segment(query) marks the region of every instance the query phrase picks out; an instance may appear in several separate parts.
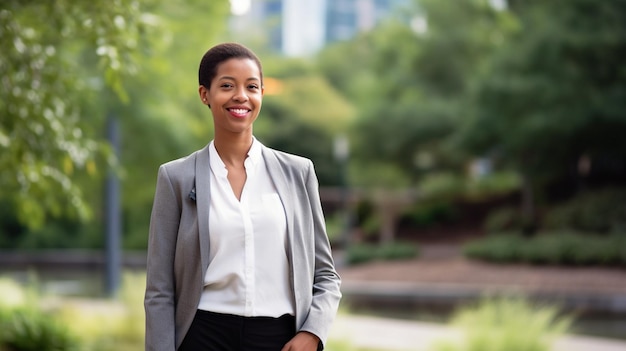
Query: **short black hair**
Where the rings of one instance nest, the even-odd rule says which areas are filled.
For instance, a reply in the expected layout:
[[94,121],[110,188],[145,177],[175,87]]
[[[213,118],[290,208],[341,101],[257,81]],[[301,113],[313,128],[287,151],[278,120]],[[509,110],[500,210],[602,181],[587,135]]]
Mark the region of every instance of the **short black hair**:
[[261,84],[263,84],[263,75],[261,63],[259,59],[253,51],[242,45],[237,43],[222,43],[211,48],[204,54],[200,63],[198,75],[199,85],[203,86],[207,89],[210,89],[211,82],[215,77],[217,73],[217,67],[223,62],[233,58],[245,58],[253,60],[257,65],[259,69],[261,77]]

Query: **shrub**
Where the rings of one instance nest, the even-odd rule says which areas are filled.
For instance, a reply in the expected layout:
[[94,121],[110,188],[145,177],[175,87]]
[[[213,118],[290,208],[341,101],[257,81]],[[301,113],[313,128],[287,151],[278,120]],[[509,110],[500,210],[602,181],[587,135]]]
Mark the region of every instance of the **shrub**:
[[512,299],[498,298],[496,299],[486,299],[480,302],[475,306],[466,307],[455,314],[452,321],[453,326],[460,328],[462,332],[462,342],[458,344],[448,341],[439,342],[435,346],[436,351],[445,351],[549,351],[555,338],[564,333],[570,326],[572,321],[571,317],[559,317],[558,308],[546,306],[533,306],[522,299]]
[[611,265],[626,264],[626,235],[618,234],[601,237],[575,232],[563,231],[559,232],[542,232],[532,238],[525,238],[518,234],[512,233],[505,233],[497,235],[491,235],[485,238],[468,243],[464,246],[463,251],[467,257],[496,262],[527,262],[537,264],[554,264],[587,265],[597,264],[604,265]]
[[[8,278],[0,278],[0,290],[5,298],[0,299],[0,351],[27,351],[32,350],[49,351],[70,351],[74,350],[89,351],[124,351],[137,350],[143,348],[144,330],[143,294],[145,286],[145,275],[141,273],[125,274],[119,300],[55,299],[42,299],[32,286],[26,289]],[[47,306],[43,310],[40,306]]]
[[392,242],[381,245],[378,249],[377,257],[382,260],[398,260],[411,258],[416,257],[418,253],[417,249],[415,245],[401,242]]
[[37,285],[36,279],[31,277],[28,288],[24,288],[14,281],[7,278],[0,278],[0,290],[4,294],[0,302],[0,350],[21,351],[68,351],[81,349],[79,339],[66,328],[56,317],[52,311],[44,310],[39,307],[39,296],[36,289]]
[[137,350],[143,348],[144,336],[144,322],[143,293],[145,289],[145,275],[141,273],[125,273],[123,277],[123,283],[117,300],[67,300],[60,311],[62,320],[71,327],[74,332],[80,335],[85,345],[85,350],[96,351],[116,351]]
[[463,254],[471,258],[483,259],[496,262],[512,262],[521,260],[521,255],[519,248],[523,243],[523,238],[517,234],[511,233],[503,233],[496,235],[490,235],[489,237],[471,242],[463,246]]
[[420,227],[427,227],[439,223],[445,223],[454,221],[458,216],[458,214],[454,204],[448,200],[442,199],[440,200],[429,200],[419,201],[407,211],[403,214],[402,219],[407,220],[413,225]]
[[462,196],[464,191],[464,179],[459,175],[449,172],[443,172],[441,173],[436,173],[425,175],[420,182],[420,190],[425,198],[432,199],[453,199]]
[[418,248],[413,244],[401,242],[391,242],[380,245],[370,244],[354,244],[347,248],[347,262],[350,264],[357,264],[375,260],[395,260],[412,258],[418,255]]
[[51,315],[31,307],[22,307],[4,314],[4,318],[0,322],[0,329],[2,330],[1,343],[5,349],[15,351],[68,351],[80,349],[78,339],[73,335]]
[[597,191],[584,193],[567,202],[552,209],[545,215],[543,222],[543,226],[548,229],[570,229],[579,231],[599,234],[604,233],[609,233],[626,232],[626,189],[622,188],[610,188]]
[[521,181],[518,173],[514,172],[509,172],[502,171],[490,173],[490,174],[475,178],[471,178],[467,181],[466,188],[466,196],[475,199],[486,198],[510,193],[519,189],[520,187]]
[[485,220],[483,226],[486,232],[490,233],[521,229],[523,226],[523,220],[520,212],[517,208],[511,207],[503,207],[490,211]]

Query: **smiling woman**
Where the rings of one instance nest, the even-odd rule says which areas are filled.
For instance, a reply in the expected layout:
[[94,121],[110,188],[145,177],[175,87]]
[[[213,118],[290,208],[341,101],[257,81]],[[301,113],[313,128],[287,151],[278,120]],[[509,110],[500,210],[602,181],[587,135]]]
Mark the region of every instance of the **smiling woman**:
[[311,351],[323,349],[340,301],[340,279],[335,269],[319,196],[317,178],[311,160],[265,147],[253,136],[253,125],[261,110],[264,89],[261,62],[254,53],[239,43],[223,43],[212,48],[202,57],[198,76],[200,101],[208,106],[213,118],[215,138],[202,149],[186,157],[160,165],[149,233],[145,303],[146,315],[146,350],[226,350],[256,350]]

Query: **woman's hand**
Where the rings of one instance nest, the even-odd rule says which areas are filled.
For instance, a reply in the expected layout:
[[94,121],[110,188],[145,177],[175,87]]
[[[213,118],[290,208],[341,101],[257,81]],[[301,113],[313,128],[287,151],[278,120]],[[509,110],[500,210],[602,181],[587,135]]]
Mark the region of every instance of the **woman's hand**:
[[317,336],[311,333],[304,331],[297,333],[280,351],[317,351],[320,340]]

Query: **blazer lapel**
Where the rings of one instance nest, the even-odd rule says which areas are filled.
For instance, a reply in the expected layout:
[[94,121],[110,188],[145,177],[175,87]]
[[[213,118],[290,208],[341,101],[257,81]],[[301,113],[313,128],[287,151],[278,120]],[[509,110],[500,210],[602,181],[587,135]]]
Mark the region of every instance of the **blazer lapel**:
[[[293,243],[294,237],[294,198],[293,200],[294,191],[290,186],[285,171],[272,150],[265,147],[263,147],[263,156],[270,176],[277,190],[279,196],[284,206],[287,224],[287,228],[288,238],[291,243]],[[292,257],[294,252],[289,252]],[[287,246],[291,248],[292,244]],[[293,257],[289,258],[293,261]]]
[[208,144],[206,147],[197,152],[195,170],[195,181],[198,228],[200,250],[202,269],[202,277],[204,277],[209,263],[210,242],[209,239],[209,218],[210,196],[210,168]]

